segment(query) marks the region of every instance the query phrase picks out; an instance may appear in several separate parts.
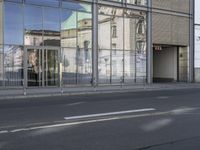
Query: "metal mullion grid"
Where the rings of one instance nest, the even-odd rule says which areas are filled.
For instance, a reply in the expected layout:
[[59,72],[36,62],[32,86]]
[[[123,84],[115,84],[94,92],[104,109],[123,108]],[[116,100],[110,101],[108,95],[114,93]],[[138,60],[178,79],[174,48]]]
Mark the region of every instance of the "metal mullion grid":
[[41,49],[38,50],[42,52],[41,53],[42,57],[41,56],[42,62],[40,61],[42,64],[38,67],[41,67],[42,73],[41,84],[42,82],[41,86],[44,87],[45,86],[44,83],[44,71],[45,73],[44,66],[44,8],[45,7],[41,6],[42,10],[42,45]]
[[58,55],[58,83],[59,87],[62,87],[63,86],[62,82],[63,84],[62,75],[62,71],[60,67],[60,65],[62,62],[61,53],[62,49],[61,45],[62,47],[61,43],[62,37],[61,38],[62,26],[62,4],[60,1],[60,13],[59,17],[60,23],[60,45]]
[[[78,57],[79,59],[78,54],[78,11],[74,11],[76,12],[76,83],[78,86]],[[80,50],[80,47],[79,48]]]
[[136,40],[137,36],[137,32],[136,34],[137,30],[136,19],[134,19],[135,25],[136,25],[135,28],[135,42],[134,40],[135,44],[134,52],[135,60],[134,59],[135,63],[134,61],[135,67],[135,79],[134,79],[136,84],[137,80],[137,52],[136,48],[137,44],[137,38]]
[[120,82],[125,83],[125,21],[124,8],[123,10],[123,68],[122,81]]
[[112,19],[110,15],[110,21],[111,19],[110,26],[110,84],[112,84]]
[[[23,13],[23,47],[22,45],[23,49],[23,59],[22,57],[23,61],[23,62],[27,61],[26,60],[27,55],[26,57],[24,56],[28,53],[25,52],[25,45],[24,47],[25,43],[25,39],[24,41],[25,33],[25,5],[23,1],[22,0],[23,11],[22,9]],[[23,82],[23,87],[26,88],[27,86],[27,80],[26,76],[27,74],[25,70],[27,69],[27,67],[26,63],[25,63],[23,63],[24,66],[23,67],[24,71],[23,69],[23,79],[24,77]]]
[[3,75],[3,87],[5,87],[5,76],[4,63],[4,33],[5,35],[4,26],[5,19],[4,16],[5,9],[4,5],[4,1],[2,1],[2,49],[3,59],[2,63],[4,64],[2,64],[3,66],[2,70],[3,68],[3,73],[2,71]]
[[[87,11],[74,9],[70,8],[66,8],[62,6],[62,1],[60,4],[61,9],[69,10],[73,11],[82,12],[88,13],[92,13],[92,10],[91,12]],[[78,4],[79,2],[85,4],[91,5],[91,9],[92,8],[92,4],[95,2],[87,2],[89,1],[84,2],[79,0],[73,1],[74,0],[70,0],[66,1],[63,2],[67,2],[76,3]],[[78,1],[78,2],[77,3],[77,1]]]

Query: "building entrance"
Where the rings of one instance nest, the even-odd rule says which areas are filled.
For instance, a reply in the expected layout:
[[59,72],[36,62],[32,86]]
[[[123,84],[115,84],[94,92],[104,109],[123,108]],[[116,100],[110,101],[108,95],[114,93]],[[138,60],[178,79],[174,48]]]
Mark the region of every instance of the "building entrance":
[[154,76],[153,77],[154,82],[176,82],[178,79],[178,47],[174,46],[169,46],[164,45],[160,46],[154,46],[153,59],[153,72]]
[[33,47],[28,47],[26,48],[25,49],[26,55],[25,59],[26,73],[25,73],[27,85],[28,87],[37,86],[58,86],[59,80],[59,49],[55,48],[51,48]]

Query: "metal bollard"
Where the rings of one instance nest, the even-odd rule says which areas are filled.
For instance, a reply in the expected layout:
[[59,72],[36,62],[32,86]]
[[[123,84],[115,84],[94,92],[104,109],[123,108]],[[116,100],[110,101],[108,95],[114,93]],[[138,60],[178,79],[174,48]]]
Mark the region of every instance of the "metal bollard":
[[63,87],[63,81],[61,81],[61,96],[64,92]]
[[24,79],[23,82],[23,93],[25,97],[27,94],[27,90]]
[[124,76],[120,77],[120,86],[122,89],[123,83],[123,77]]
[[96,90],[96,79],[94,77],[92,81],[92,87],[93,85],[95,92]]

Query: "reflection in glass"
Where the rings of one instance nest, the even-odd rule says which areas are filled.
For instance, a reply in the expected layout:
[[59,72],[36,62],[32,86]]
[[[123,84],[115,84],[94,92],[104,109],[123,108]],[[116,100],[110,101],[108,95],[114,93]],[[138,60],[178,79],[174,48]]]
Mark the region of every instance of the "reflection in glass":
[[146,54],[142,53],[136,53],[136,82],[146,82]]
[[111,37],[110,39],[111,35],[111,18],[110,16],[100,15],[97,17],[99,18],[98,23],[98,39],[99,49],[111,49]]
[[90,9],[92,9],[90,4],[83,3],[77,2],[69,2],[63,1],[62,3],[62,7],[65,8],[72,10],[82,11],[87,12],[91,12],[92,10]]
[[[146,16],[145,12],[140,11],[126,10],[119,9],[110,7],[99,6],[98,27],[98,31],[99,57],[99,79],[100,83],[119,83],[123,82],[127,83],[132,82],[145,82],[146,74]],[[105,70],[108,70],[108,66],[103,60],[105,51],[107,54],[106,62],[109,62],[109,77]]]
[[26,5],[24,11],[24,21],[25,35],[24,39],[25,45],[43,46],[42,30],[43,26],[42,21],[42,9],[41,7],[31,6]]
[[44,20],[43,24],[44,36],[44,45],[47,46],[60,46],[60,10],[56,8],[46,8],[48,7],[44,8]]
[[147,5],[147,0],[127,0],[127,3],[138,5]]
[[91,49],[86,50],[84,49],[76,48],[78,49],[68,48],[62,48],[62,72],[63,83],[64,85],[71,84],[90,84],[92,77],[92,62],[91,53]]
[[99,50],[98,55],[98,69],[99,79],[99,83],[103,83],[106,84],[110,83],[111,77],[111,61],[110,50]]
[[62,56],[61,54],[62,58],[62,80],[64,85],[71,84],[76,84],[77,82],[77,74],[76,57],[76,49],[72,48],[62,48]]
[[123,18],[121,17],[113,17],[112,21],[111,22],[111,30],[112,34],[111,32],[112,36],[111,34],[112,45],[116,45],[115,48],[118,49],[123,50],[123,45],[124,43],[123,44],[124,39],[123,41],[124,36],[122,35],[124,35],[123,30],[124,32],[123,28],[124,28]]
[[4,3],[5,7],[4,11],[4,43],[7,44],[15,44],[22,45],[23,43],[23,16],[22,5],[18,4],[10,3]]
[[124,46],[125,50],[133,50],[133,52],[136,48],[136,19],[132,18],[125,18],[124,21]]
[[31,4],[41,5],[48,6],[58,7],[59,5],[59,0],[26,0],[26,3]]
[[0,45],[0,86],[4,85],[3,84],[3,64],[4,66],[3,61],[3,47],[4,46]]
[[3,44],[3,6],[1,1],[0,4],[0,45]]
[[123,62],[124,64],[123,59],[123,51],[116,50],[112,50],[112,83],[118,83],[123,82]]
[[89,13],[78,12],[78,16],[77,20],[78,26],[78,46],[81,48],[83,48],[87,50],[89,48],[91,48],[92,42],[92,15],[93,14]]
[[27,68],[28,86],[54,86],[58,85],[58,51],[56,50],[44,49],[46,50],[36,49],[28,49],[27,52]]
[[131,83],[135,82],[136,70],[136,66],[135,59],[136,61],[135,51],[131,50],[132,51],[125,51],[124,58],[124,64],[125,62],[124,67],[125,67],[124,70],[124,82],[127,83]]
[[75,48],[77,44],[77,13],[74,11],[66,10],[62,10],[61,28],[61,46],[64,47],[73,47]]
[[21,46],[5,46],[4,49],[4,82],[5,86],[22,86],[23,84],[23,50]]
[[82,49],[81,48],[77,48],[76,55],[77,72],[77,78],[78,84],[89,84],[91,83],[92,75],[92,58],[91,49],[86,48]]
[[44,83],[45,81],[45,86],[54,86],[58,85],[58,51],[56,50],[44,50],[44,67],[45,73],[44,78],[45,76]]
[[42,86],[42,51],[38,49],[28,49],[27,52],[27,74],[28,86]]

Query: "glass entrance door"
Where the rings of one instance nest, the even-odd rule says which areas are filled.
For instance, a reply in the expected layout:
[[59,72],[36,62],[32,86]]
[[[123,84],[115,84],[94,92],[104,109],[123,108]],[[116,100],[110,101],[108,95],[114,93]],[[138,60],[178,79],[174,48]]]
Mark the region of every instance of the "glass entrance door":
[[54,86],[58,85],[58,51],[56,50],[45,49],[44,52],[44,85],[47,86]]
[[47,49],[38,48],[34,47],[32,48],[27,48],[26,66],[27,70],[27,86],[31,87],[36,86],[56,86],[58,85],[59,77],[59,63],[58,58],[59,50],[57,49],[45,48]]

